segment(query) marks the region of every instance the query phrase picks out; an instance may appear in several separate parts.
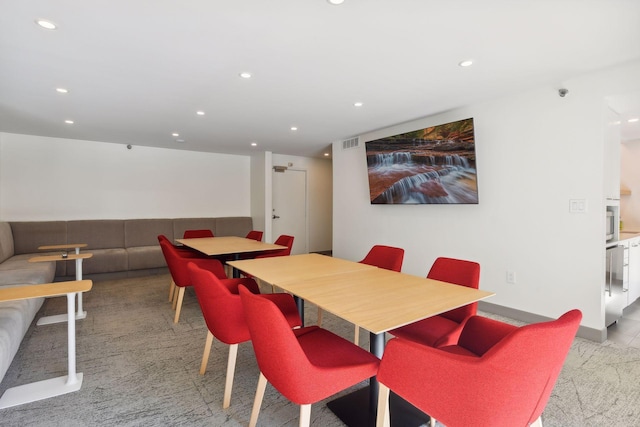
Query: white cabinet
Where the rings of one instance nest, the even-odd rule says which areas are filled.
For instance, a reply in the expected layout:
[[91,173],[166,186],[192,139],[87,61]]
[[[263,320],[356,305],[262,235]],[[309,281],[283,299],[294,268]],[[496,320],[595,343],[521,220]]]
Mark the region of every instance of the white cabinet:
[[630,304],[640,297],[640,238],[633,238],[628,241],[629,245],[628,256],[628,295],[627,299],[629,304]]

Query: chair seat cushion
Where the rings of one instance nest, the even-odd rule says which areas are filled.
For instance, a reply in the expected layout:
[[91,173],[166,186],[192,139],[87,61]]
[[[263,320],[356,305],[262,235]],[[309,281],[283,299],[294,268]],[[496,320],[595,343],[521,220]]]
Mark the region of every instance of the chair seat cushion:
[[377,357],[347,340],[324,329],[316,327],[309,327],[294,331],[298,341],[309,361],[318,375],[312,375],[304,388],[297,393],[291,393],[281,390],[292,402],[299,404],[307,404],[314,403],[358,383],[376,375],[379,363],[379,359]]
[[476,357],[477,358],[481,356],[463,347],[456,345],[449,345],[447,346],[439,347],[438,349],[449,353],[461,355],[466,356]]
[[[389,331],[392,335],[433,347],[457,343],[458,333],[453,337],[447,338],[461,326],[458,323],[441,316],[435,316]],[[446,339],[441,343],[443,337]]]

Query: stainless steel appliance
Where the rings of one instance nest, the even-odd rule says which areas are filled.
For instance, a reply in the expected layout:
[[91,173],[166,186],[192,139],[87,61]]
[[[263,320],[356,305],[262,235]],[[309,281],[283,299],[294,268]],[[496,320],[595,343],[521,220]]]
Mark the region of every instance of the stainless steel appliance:
[[619,206],[618,206],[609,203],[606,207],[606,241],[607,243],[618,241],[619,231]]
[[616,322],[622,315],[623,310],[626,306],[627,292],[625,288],[624,273],[624,255],[625,247],[621,245],[617,245],[606,249],[606,258],[605,297],[605,323],[607,327]]

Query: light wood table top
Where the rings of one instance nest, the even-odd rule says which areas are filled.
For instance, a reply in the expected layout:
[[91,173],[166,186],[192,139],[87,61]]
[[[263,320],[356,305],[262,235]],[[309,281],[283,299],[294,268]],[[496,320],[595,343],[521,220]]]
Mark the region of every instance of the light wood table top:
[[60,261],[72,260],[92,258],[93,254],[91,253],[69,253],[65,258],[60,254],[49,255],[45,255],[33,257],[28,260],[30,262],[37,262]]
[[92,280],[82,280],[80,281],[74,281],[58,282],[33,285],[20,285],[12,287],[4,287],[0,288],[0,301],[6,301],[19,300],[42,297],[48,297],[59,296],[72,293],[88,292],[92,287]]
[[235,268],[258,278],[265,282],[277,286],[281,283],[355,271],[377,269],[376,267],[369,265],[318,254],[302,254],[282,257],[275,257],[236,261],[231,261],[227,263]]
[[185,239],[176,239],[177,242],[210,256],[256,252],[285,249],[287,247],[279,245],[261,242],[255,240],[242,237],[230,236],[216,237]]
[[76,244],[67,244],[51,245],[47,245],[39,246],[38,249],[41,250],[51,250],[68,249],[83,248],[87,247],[87,243],[80,243]]
[[494,293],[377,268],[369,269],[278,283],[279,287],[342,318],[371,332],[378,334],[490,297]]

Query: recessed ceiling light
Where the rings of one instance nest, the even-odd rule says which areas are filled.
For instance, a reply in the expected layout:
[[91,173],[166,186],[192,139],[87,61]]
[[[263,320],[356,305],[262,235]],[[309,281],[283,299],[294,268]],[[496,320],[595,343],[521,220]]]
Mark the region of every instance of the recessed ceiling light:
[[359,107],[363,106],[363,103],[361,102],[355,102],[354,105],[355,107]]
[[634,123],[639,121],[640,119],[640,118],[632,118],[628,120],[628,123]]
[[203,111],[197,111],[196,114],[202,116],[206,115],[205,114],[205,112]]
[[179,133],[172,133],[173,138],[174,137],[178,137],[179,135]]
[[474,64],[472,60],[463,60],[465,61],[461,61],[458,65],[462,67],[468,67]]
[[72,120],[65,120],[64,122],[67,124],[74,124],[74,121]]
[[251,73],[247,72],[242,72],[238,75],[241,77],[245,79],[248,79],[252,77]]
[[56,88],[56,91],[59,93],[64,93],[64,94],[68,93],[68,90],[65,88]]
[[328,153],[324,153],[325,158],[326,157],[330,156],[330,154]]
[[299,129],[297,127],[293,126],[289,129],[291,129],[291,131],[296,131]]
[[183,139],[177,139],[176,142],[179,143],[183,143],[186,141]]
[[256,146],[258,145],[257,142],[251,142],[251,146],[255,147]]
[[35,21],[37,24],[43,28],[50,30],[54,30],[58,27],[53,22],[42,19],[39,19]]
[[333,5],[339,5],[343,3],[345,1],[343,0],[327,0],[328,2],[329,3]]

